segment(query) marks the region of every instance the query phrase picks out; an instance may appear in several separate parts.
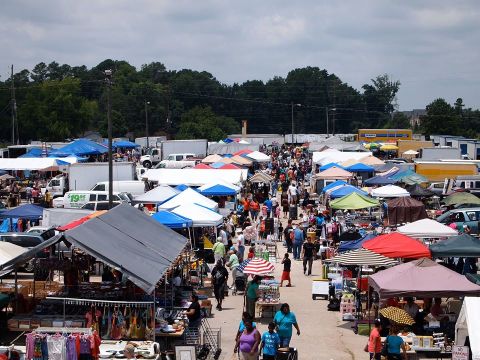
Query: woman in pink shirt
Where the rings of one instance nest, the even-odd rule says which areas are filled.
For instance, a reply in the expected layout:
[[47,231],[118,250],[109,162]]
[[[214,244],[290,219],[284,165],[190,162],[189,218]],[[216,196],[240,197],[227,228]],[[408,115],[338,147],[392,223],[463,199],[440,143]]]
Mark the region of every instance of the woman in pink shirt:
[[370,334],[368,344],[368,351],[370,355],[370,360],[380,360],[381,358],[381,354],[382,346],[380,333],[381,329],[381,323],[379,319],[376,319],[374,323],[374,325],[375,325]]

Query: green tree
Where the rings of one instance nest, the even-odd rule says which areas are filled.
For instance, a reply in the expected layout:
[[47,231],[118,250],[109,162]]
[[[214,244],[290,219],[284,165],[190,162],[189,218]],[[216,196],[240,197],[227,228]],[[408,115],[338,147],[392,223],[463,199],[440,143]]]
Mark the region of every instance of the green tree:
[[400,112],[394,112],[390,120],[386,123],[385,128],[390,129],[407,129],[411,127],[410,121],[409,119],[404,113]]
[[378,75],[375,79],[371,79],[372,84],[366,84],[362,86],[364,92],[363,96],[366,107],[366,111],[369,121],[368,127],[384,127],[391,117],[392,114],[396,107],[396,96],[401,84],[398,80],[395,81],[390,78],[388,74]]
[[461,133],[460,128],[461,121],[460,120],[460,116],[456,114],[455,109],[442,98],[438,98],[431,103],[426,107],[427,115],[421,117],[421,125],[424,134],[428,135],[437,134],[443,134],[458,135]]

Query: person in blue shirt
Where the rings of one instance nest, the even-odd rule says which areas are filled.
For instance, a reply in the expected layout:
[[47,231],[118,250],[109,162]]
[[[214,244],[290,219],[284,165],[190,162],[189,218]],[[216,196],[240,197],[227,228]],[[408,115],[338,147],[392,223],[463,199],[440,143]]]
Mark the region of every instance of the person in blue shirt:
[[304,234],[303,230],[296,226],[294,230],[293,251],[293,255],[295,260],[300,260],[301,251],[304,240]]
[[275,360],[277,354],[277,350],[280,344],[280,339],[277,333],[275,333],[275,323],[270,322],[268,326],[268,331],[263,333],[261,339],[261,345],[260,349],[263,350],[263,360]]
[[272,202],[270,198],[268,198],[264,203],[264,204],[267,208],[267,216],[268,218],[271,217],[272,207]]
[[[389,334],[385,340],[387,343],[387,350],[388,354],[387,356],[387,360],[407,360],[406,354],[406,350],[405,345],[403,340],[400,336],[396,335],[397,330],[393,325],[390,329]],[[401,349],[402,351],[404,353],[401,353]]]
[[289,304],[284,303],[277,312],[274,317],[274,322],[277,327],[277,332],[280,339],[280,347],[289,347],[292,334],[292,326],[296,328],[298,337],[300,335],[300,331],[295,314],[292,312],[290,310]]

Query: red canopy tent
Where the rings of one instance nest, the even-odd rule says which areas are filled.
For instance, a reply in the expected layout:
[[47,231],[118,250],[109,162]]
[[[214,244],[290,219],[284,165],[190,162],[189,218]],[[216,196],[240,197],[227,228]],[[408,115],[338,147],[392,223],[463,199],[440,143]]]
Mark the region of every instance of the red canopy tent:
[[218,169],[239,169],[241,168],[233,164],[226,164],[222,166]]
[[408,258],[415,259],[425,257],[430,258],[431,254],[428,247],[418,240],[396,232],[378,236],[363,243],[362,247],[379,254],[392,258]]
[[70,230],[82,224],[91,219],[101,215],[107,212],[107,210],[100,210],[93,213],[79,219],[73,221],[67,224],[57,228],[57,230],[61,231],[65,231]]
[[209,166],[209,165],[201,163],[198,164],[193,167],[196,169],[211,169],[213,168]]
[[233,155],[237,155],[240,156],[245,154],[249,154],[253,152],[252,150],[248,149],[243,149],[238,151],[234,153],[233,154]]

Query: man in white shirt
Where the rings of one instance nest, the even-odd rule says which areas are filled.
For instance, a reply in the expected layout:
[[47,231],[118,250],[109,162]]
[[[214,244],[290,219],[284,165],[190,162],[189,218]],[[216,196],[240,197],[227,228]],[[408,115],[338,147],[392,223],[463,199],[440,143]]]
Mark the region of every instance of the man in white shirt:
[[289,200],[290,204],[297,204],[297,190],[296,186],[294,182],[292,182],[288,189]]
[[222,239],[223,244],[226,246],[228,246],[228,237],[226,232],[224,228],[221,228],[220,232],[220,236]]

